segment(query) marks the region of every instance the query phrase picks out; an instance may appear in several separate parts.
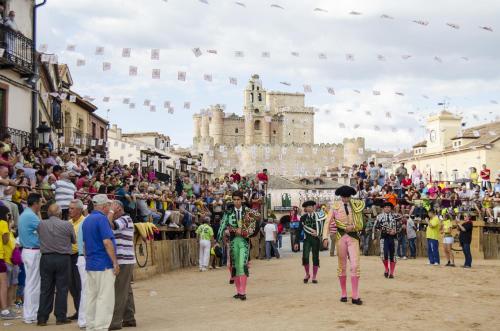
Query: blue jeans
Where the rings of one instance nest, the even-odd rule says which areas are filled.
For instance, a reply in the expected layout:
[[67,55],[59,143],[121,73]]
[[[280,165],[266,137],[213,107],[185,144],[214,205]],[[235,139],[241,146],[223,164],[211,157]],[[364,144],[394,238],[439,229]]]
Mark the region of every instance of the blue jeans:
[[267,259],[271,259],[271,248],[273,249],[275,257],[278,258],[280,257],[278,249],[276,243],[276,241],[266,241],[266,257]]
[[282,234],[278,234],[277,238],[278,244],[278,248],[281,249],[282,247]]
[[472,261],[472,257],[470,249],[470,244],[461,243],[465,259],[464,266],[466,266],[471,267]]
[[408,243],[410,251],[410,257],[415,258],[416,256],[416,238],[409,238],[408,241]]
[[437,240],[431,239],[427,239],[427,251],[430,264],[440,263],[439,248],[439,241]]
[[397,251],[399,258],[406,257],[407,250],[406,243],[407,245],[407,240],[406,236],[400,236],[398,239],[398,244]]

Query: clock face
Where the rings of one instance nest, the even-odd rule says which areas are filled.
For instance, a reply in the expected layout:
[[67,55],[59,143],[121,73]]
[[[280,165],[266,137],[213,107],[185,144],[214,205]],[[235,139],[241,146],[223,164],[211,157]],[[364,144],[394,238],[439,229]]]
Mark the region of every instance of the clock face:
[[431,142],[435,142],[436,140],[436,132],[435,130],[431,130],[429,135],[430,141]]

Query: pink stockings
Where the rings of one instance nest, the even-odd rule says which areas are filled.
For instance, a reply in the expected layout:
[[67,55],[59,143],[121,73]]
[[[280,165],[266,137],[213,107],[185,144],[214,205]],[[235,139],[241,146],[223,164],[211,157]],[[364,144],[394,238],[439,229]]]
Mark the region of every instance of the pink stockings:
[[359,299],[359,278],[360,274],[359,265],[359,241],[353,238],[346,234],[344,234],[336,243],[338,255],[338,275],[342,293],[342,297],[347,297],[346,280],[347,262],[348,258],[350,263],[350,267],[352,294],[352,299]]
[[243,275],[245,276],[236,276],[234,277],[236,290],[237,290],[237,294],[245,295],[246,294],[247,276]]
[[[305,266],[304,264],[305,276],[304,280],[305,279],[309,279],[310,277],[310,266],[311,265],[307,264]],[[315,280],[318,272],[319,267],[317,266],[313,266],[313,274],[312,279]]]

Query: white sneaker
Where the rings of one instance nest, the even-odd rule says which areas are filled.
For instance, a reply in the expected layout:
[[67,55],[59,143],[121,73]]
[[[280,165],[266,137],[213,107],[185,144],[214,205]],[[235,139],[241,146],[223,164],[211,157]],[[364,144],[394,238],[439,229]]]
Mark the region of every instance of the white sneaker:
[[168,226],[168,227],[173,228],[179,228],[179,226],[178,225],[174,223],[170,223]]
[[406,260],[407,260],[407,257],[405,256],[401,259]]
[[12,311],[7,311],[7,313],[2,313],[0,314],[0,318],[4,320],[11,320],[16,318],[16,314]]
[[434,262],[434,266],[439,266],[440,264],[436,262],[435,264]]

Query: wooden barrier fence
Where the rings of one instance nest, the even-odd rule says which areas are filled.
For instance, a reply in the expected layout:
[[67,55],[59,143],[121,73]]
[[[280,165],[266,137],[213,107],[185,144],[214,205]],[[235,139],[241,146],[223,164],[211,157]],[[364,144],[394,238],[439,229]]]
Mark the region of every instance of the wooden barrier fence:
[[484,233],[483,236],[483,244],[484,258],[487,259],[500,259],[500,234],[498,233]]

